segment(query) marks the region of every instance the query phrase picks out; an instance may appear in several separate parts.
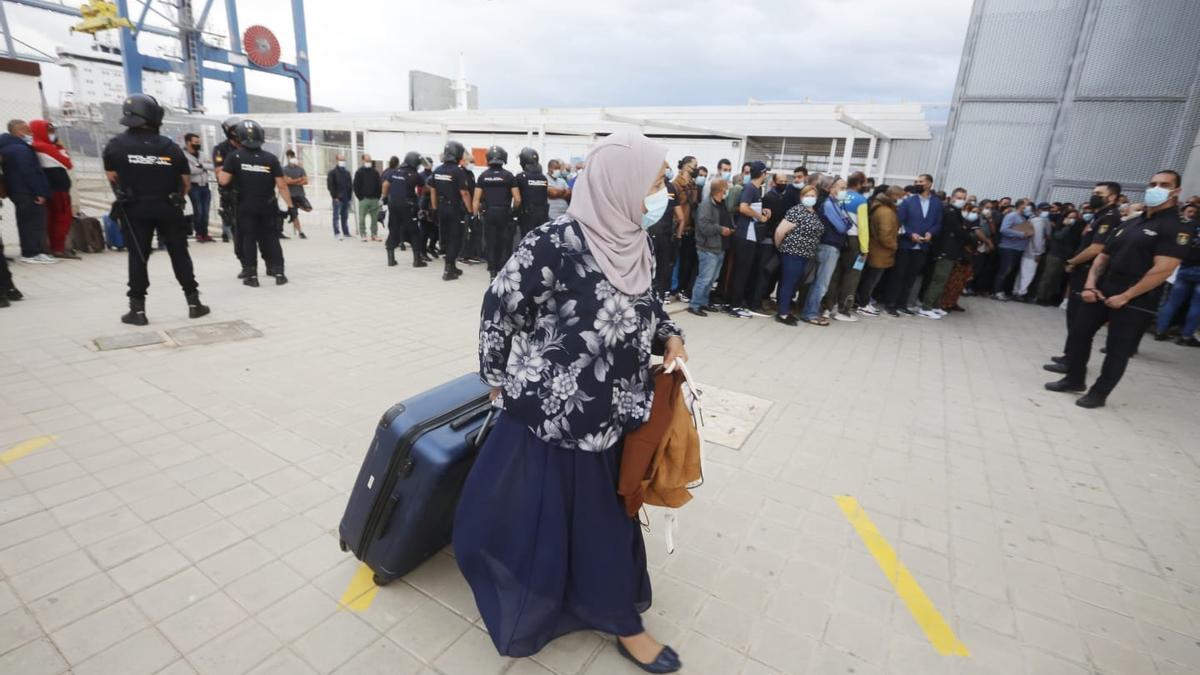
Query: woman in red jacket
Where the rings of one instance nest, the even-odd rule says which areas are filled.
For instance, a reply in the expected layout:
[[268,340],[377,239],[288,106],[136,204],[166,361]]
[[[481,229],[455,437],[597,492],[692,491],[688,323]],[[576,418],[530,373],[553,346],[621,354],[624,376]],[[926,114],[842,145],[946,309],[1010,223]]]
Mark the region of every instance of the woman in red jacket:
[[34,139],[32,146],[37,153],[42,168],[50,185],[51,195],[47,203],[47,230],[51,253],[57,258],[79,259],[74,253],[66,249],[67,236],[73,219],[70,195],[71,181],[69,173],[73,166],[69,154],[58,142],[55,125],[45,120],[32,120],[30,126]]

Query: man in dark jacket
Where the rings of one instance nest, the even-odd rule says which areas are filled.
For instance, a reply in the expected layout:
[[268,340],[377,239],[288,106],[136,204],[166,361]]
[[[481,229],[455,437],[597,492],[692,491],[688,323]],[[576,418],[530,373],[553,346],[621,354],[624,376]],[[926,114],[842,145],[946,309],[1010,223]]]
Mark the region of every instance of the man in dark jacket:
[[[336,237],[340,240],[350,236],[347,225],[350,203],[352,195],[352,180],[348,171],[345,167],[345,156],[338,154],[337,159],[337,165],[327,174],[327,187],[332,200],[333,222],[333,230]],[[341,224],[340,233],[338,227],[339,219]]]
[[364,154],[362,158],[363,163],[354,175],[353,187],[355,196],[358,200],[357,218],[358,222],[358,232],[362,241],[367,241],[367,226],[369,221],[370,229],[370,241],[379,241],[378,235],[378,216],[381,208],[380,203],[382,196],[383,182],[379,172],[375,168],[369,155]]
[[51,193],[48,180],[42,169],[36,151],[32,148],[33,136],[30,126],[23,120],[8,121],[7,133],[0,134],[0,161],[3,165],[4,185],[15,209],[21,249],[21,261],[27,263],[50,264],[58,261],[44,252],[43,245],[46,233],[47,202]]

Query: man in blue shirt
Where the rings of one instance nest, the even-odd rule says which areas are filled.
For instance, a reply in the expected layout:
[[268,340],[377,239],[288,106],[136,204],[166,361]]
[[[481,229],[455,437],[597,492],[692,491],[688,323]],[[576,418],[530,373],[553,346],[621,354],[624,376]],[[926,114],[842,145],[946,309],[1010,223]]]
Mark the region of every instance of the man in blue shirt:
[[1006,281],[1017,267],[1029,243],[1033,227],[1025,225],[1033,213],[1032,200],[1023,198],[1018,200],[1014,209],[1003,217],[999,231],[1000,241],[998,248],[999,264],[993,284],[993,299],[1008,300],[1004,289],[1008,288]]
[[943,209],[942,201],[932,193],[933,177],[928,174],[921,174],[914,183],[917,192],[898,205],[898,218],[901,226],[895,265],[892,273],[887,295],[887,311],[890,316],[898,316],[902,313],[911,316],[917,314],[906,306],[906,301],[915,282],[925,263],[932,238],[940,232]]

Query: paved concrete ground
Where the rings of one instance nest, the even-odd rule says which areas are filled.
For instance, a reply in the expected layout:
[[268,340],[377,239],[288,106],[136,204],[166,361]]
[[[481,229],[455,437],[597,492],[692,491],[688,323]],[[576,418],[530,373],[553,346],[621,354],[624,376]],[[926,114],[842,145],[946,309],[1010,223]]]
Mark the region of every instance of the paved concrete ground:
[[[647,625],[682,654],[687,673],[1138,674],[1200,673],[1200,503],[1196,404],[1200,381],[1200,352],[1148,341],[1106,410],[1080,411],[1068,396],[1044,393],[1041,363],[1062,343],[1062,314],[1056,310],[967,299],[970,313],[940,322],[882,319],[818,328],[682,315],[696,376],[706,383],[772,401],[764,418],[739,450],[712,446],[706,483],[682,514],[679,551],[666,557],[658,517],[648,538],[655,594]],[[557,641],[531,661],[497,658],[451,557],[442,553],[404,580],[379,591],[363,612],[338,607],[359,566],[337,547],[336,525],[377,418],[391,403],[474,368],[477,311],[486,273],[476,268],[455,284],[441,283],[434,269],[384,268],[382,245],[332,241],[326,227],[311,227],[312,240],[285,242],[291,285],[242,288],[228,245],[192,246],[211,322],[242,319],[263,332],[263,338],[197,347],[152,346],[111,352],[93,351],[93,338],[135,332],[117,321],[123,310],[124,256],[110,253],[49,267],[17,266],[17,280],[30,299],[0,313],[0,449],[8,463],[0,468],[0,673],[41,674],[434,673],[449,675],[630,674],[607,638],[583,633]],[[939,656],[833,497],[853,496],[970,656]],[[165,255],[157,255],[148,310],[153,330],[189,325]],[[55,440],[19,458],[33,439],[49,435]]]

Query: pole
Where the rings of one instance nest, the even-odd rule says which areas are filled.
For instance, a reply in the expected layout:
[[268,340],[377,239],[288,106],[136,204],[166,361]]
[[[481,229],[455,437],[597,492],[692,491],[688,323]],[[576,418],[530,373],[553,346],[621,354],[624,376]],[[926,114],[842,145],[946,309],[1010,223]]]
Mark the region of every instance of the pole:
[[834,160],[836,154],[837,142],[837,138],[832,138],[830,150],[827,162],[827,173],[833,174]]
[[873,134],[869,136],[869,142],[866,160],[864,166],[864,173],[868,175],[868,176],[873,175],[872,169],[877,146],[877,137]]
[[[135,37],[131,29],[126,26],[119,29],[126,94],[142,93],[143,89],[141,56],[138,51]],[[123,17],[129,17],[128,0],[117,0],[118,14]]]
[[853,128],[851,130],[845,139],[846,145],[845,149],[844,149],[840,175],[844,178],[848,175],[851,162],[855,136]]
[[[236,67],[232,69],[230,81],[231,87],[231,112],[238,114],[247,114],[248,110],[248,98],[246,86],[244,69]],[[241,32],[239,26],[236,0],[225,0],[229,29],[230,41],[229,50],[234,53],[244,55],[244,51],[241,42]]]
[[16,54],[14,42],[12,37],[4,7],[4,2],[0,0],[0,31],[3,31],[5,41],[6,55],[11,58],[16,58]]

